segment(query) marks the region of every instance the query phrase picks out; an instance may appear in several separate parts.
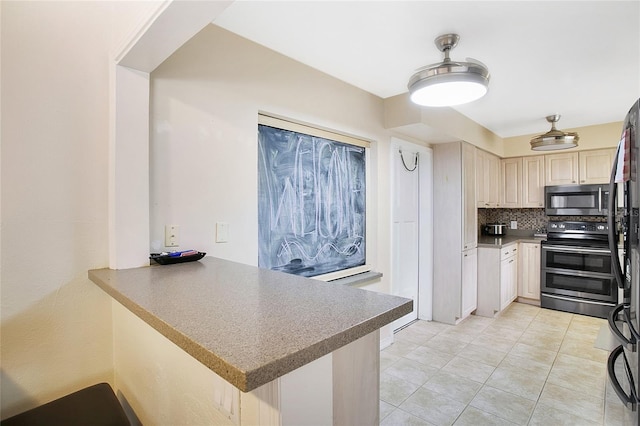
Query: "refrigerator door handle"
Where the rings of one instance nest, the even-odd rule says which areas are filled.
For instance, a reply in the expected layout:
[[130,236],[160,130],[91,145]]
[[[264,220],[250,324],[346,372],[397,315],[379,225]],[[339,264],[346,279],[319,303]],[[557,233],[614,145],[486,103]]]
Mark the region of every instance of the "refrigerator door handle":
[[613,163],[609,186],[608,210],[607,214],[609,247],[611,251],[612,267],[614,276],[619,288],[624,289],[625,283],[620,262],[618,255],[618,247],[616,221],[616,206],[617,186],[615,179],[617,172],[617,159],[620,152],[620,143],[617,148]]
[[[608,318],[609,327],[611,331],[617,338],[622,344],[624,348],[633,352],[636,352],[637,348],[637,341],[633,333],[630,338],[626,337],[619,328],[616,323],[616,319],[618,318],[619,314],[624,308],[624,304],[619,304],[609,312]],[[627,321],[627,315],[624,311],[624,320]]]
[[[627,359],[622,346],[617,346],[611,353],[607,361],[607,370],[609,379],[614,390],[625,406],[635,412],[637,408],[637,397],[635,394],[635,385],[633,381]],[[615,374],[615,362],[621,354],[623,356],[625,372],[630,384],[630,393],[626,394]]]

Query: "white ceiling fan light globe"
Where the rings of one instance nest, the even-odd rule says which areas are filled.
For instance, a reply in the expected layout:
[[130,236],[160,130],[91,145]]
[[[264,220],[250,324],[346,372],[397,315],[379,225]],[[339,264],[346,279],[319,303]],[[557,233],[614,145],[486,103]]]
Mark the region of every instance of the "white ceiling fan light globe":
[[484,96],[488,90],[485,85],[477,82],[467,81],[450,81],[440,83],[428,84],[412,91],[410,97],[411,101],[419,105],[436,107],[449,106],[454,106],[472,102]]

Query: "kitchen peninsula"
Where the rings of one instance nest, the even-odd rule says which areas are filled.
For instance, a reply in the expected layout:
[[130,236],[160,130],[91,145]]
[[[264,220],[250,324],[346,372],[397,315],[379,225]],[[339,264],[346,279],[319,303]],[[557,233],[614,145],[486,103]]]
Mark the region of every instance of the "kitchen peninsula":
[[202,261],[164,266],[159,265],[123,270],[100,269],[89,271],[89,278],[125,308],[224,380],[224,392],[232,395],[217,408],[232,424],[250,424],[257,421],[278,424],[318,422],[318,415],[330,423],[348,423],[365,418],[378,423],[379,385],[379,329],[412,311],[412,300],[291,275],[206,256]]

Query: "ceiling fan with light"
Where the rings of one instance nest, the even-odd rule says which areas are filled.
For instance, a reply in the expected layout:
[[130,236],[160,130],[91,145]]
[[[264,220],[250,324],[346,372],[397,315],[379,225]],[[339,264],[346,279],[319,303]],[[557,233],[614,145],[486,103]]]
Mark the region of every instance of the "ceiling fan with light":
[[530,141],[531,148],[532,150],[541,151],[558,150],[572,148],[578,146],[579,136],[576,132],[564,132],[556,129],[555,125],[559,120],[561,116],[557,114],[546,116],[546,120],[552,125],[550,131],[544,134],[537,136]]
[[408,85],[411,100],[416,104],[435,107],[460,105],[477,100],[487,93],[490,75],[487,67],[479,61],[467,57],[467,62],[459,61],[452,61],[449,56],[451,51],[457,44],[460,37],[456,34],[444,34],[435,39],[436,46],[445,56],[442,62],[434,64],[418,69],[410,79]]

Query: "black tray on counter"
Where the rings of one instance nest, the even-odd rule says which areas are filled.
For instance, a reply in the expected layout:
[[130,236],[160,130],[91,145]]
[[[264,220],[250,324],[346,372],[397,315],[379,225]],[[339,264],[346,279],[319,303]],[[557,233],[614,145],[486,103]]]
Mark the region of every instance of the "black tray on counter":
[[171,256],[168,254],[156,253],[152,253],[149,258],[157,263],[161,265],[165,265],[181,263],[196,261],[201,259],[207,254],[204,252],[198,252],[192,255],[182,256]]

